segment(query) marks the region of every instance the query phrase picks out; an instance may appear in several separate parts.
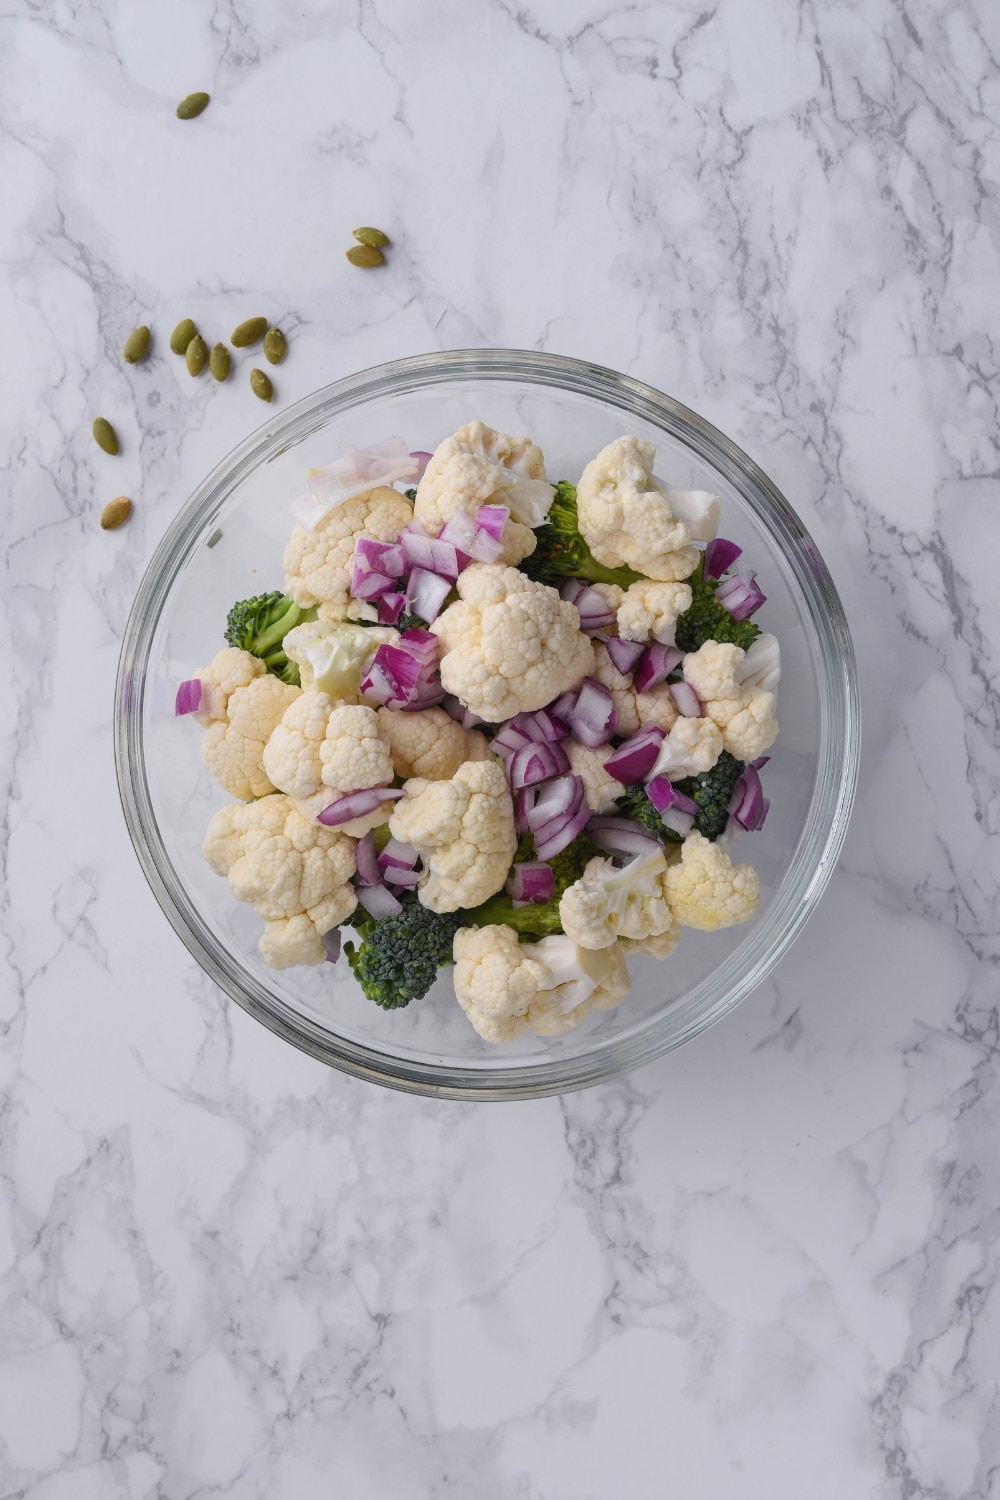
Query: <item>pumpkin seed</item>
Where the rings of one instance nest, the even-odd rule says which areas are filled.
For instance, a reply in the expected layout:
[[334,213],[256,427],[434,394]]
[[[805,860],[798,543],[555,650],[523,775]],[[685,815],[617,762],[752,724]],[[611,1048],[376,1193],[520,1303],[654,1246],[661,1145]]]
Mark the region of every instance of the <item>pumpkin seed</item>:
[[207,93],[198,91],[190,94],[181,100],[176,109],[177,118],[187,120],[195,118],[202,113],[210,101],[210,97]]
[[144,359],[150,348],[150,331],[147,325],[139,325],[129,336],[124,345],[124,357],[127,363],[135,363]]
[[266,332],[263,344],[263,351],[266,359],[272,364],[281,364],[287,352],[287,341],[280,329],[273,327]]
[[206,544],[207,548],[213,548],[221,539],[223,534],[221,529],[216,528],[207,539]]
[[266,402],[271,402],[273,395],[273,385],[267,374],[258,368],[253,368],[250,373],[250,384],[255,395],[260,399]]
[[92,430],[95,440],[103,451],[108,454],[114,456],[119,453],[119,440],[113,427],[104,417],[98,417],[93,423]]
[[232,332],[230,342],[237,348],[249,347],[259,341],[267,331],[269,321],[263,317],[254,317],[241,322]]
[[212,348],[208,361],[210,372],[217,381],[222,382],[228,378],[231,368],[231,357],[228,349],[224,343],[219,342]]
[[130,515],[133,508],[131,500],[124,496],[119,496],[108,503],[102,511],[100,518],[101,529],[110,530],[116,529],[123,525]]
[[380,230],[366,226],[353,230],[353,237],[363,245],[375,248],[384,248],[391,243],[388,236]]
[[373,267],[383,264],[385,258],[379,248],[368,245],[360,244],[350,248],[346,253],[346,258],[354,265],[367,268]]
[[184,355],[189,345],[197,334],[197,329],[193,319],[185,318],[176,325],[170,337],[170,347],[172,352],[177,355]]
[[196,335],[189,344],[186,351],[186,363],[189,374],[194,376],[200,375],[208,362],[209,352],[206,342],[200,335]]

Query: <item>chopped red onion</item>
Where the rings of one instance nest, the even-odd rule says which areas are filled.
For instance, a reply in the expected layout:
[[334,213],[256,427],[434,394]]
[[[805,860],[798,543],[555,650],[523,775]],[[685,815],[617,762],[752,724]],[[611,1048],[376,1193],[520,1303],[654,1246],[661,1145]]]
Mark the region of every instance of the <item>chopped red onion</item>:
[[359,883],[363,885],[371,885],[378,884],[382,879],[378,859],[375,852],[373,832],[369,831],[357,844],[355,851],[357,874]]
[[662,815],[662,821],[665,827],[684,837],[690,832],[694,822],[694,816],[681,810],[677,807],[670,807]]
[[200,679],[195,678],[183,681],[178,687],[175,702],[175,716],[180,716],[199,711],[202,703],[202,683]]
[[569,736],[570,731],[569,725],[549,710],[544,708],[519,716],[522,726],[532,739],[541,742],[553,742]]
[[441,705],[453,720],[461,723],[463,716],[466,711],[460,700],[454,695],[446,694],[442,700]]
[[331,802],[318,816],[317,821],[328,827],[336,826],[363,817],[376,810],[384,801],[401,797],[405,794],[402,789],[381,788],[370,788],[349,793]]
[[670,684],[669,691],[680,714],[685,717],[698,718],[702,716],[702,704],[694,688],[685,681]]
[[500,728],[494,735],[491,743],[494,750],[506,758],[522,747],[534,743],[531,736],[520,721],[521,715],[502,723]]
[[705,549],[703,564],[703,575],[706,580],[718,579],[742,554],[742,549],[733,542],[718,537],[709,541]]
[[431,632],[420,627],[413,627],[401,633],[398,643],[399,648],[405,650],[419,662],[422,667],[434,667],[438,660],[440,645],[439,638]]
[[613,665],[621,675],[626,675],[633,670],[645,650],[644,644],[625,640],[616,637],[610,637],[604,643]]
[[586,632],[606,629],[615,622],[616,615],[614,610],[603,596],[595,589],[577,580],[568,580],[560,589],[561,597],[575,606],[580,616],[581,628]]
[[453,581],[457,578],[460,570],[457,550],[450,542],[405,530],[401,534],[401,542],[410,566],[434,572]]
[[407,558],[403,547],[399,542],[391,543],[377,541],[365,536],[359,536],[355,545],[354,560],[362,564],[365,571],[369,570],[376,571],[390,577],[399,578],[408,571]]
[[464,708],[461,720],[462,729],[471,730],[487,722],[483,718],[476,714],[470,708]]
[[417,468],[414,478],[418,484],[433,454],[419,450],[410,452],[409,457],[417,462]]
[[766,602],[766,597],[756,584],[756,576],[752,571],[745,576],[737,575],[722,582],[716,591],[716,598],[735,620],[741,621],[749,617]]
[[389,885],[399,888],[416,888],[421,878],[421,873],[414,869],[408,869],[397,866],[389,866],[384,873],[384,881]]
[[410,701],[417,687],[420,673],[420,665],[412,654],[397,647],[384,643],[379,645],[371,664],[360,683],[359,690],[362,695],[372,698],[378,703],[393,707],[403,706]]
[[648,724],[621,745],[605,762],[604,768],[607,773],[627,785],[641,781],[651,770],[658,756],[665,732],[657,725]]
[[764,755],[749,763],[753,770],[759,771],[767,764],[768,764],[771,757],[767,755]]
[[407,605],[410,611],[429,623],[436,618],[446,597],[452,586],[451,580],[444,578],[433,572],[417,567],[411,572],[406,592]]
[[336,963],[340,957],[341,949],[341,928],[334,928],[320,937],[326,952],[326,962]]
[[475,518],[463,511],[457,510],[451,516],[439,533],[439,539],[448,542],[462,552],[471,555],[469,550],[480,528]]
[[508,507],[489,505],[483,505],[478,508],[476,518],[477,526],[486,532],[494,541],[501,542],[504,527],[510,515]]
[[377,858],[377,865],[380,871],[384,871],[391,866],[403,869],[413,869],[418,861],[419,856],[415,848],[391,836]]
[[617,712],[614,706],[610,689],[588,676],[581,686],[576,703],[568,720],[575,738],[589,748],[597,748],[607,743],[615,733],[617,725]]
[[394,626],[397,622],[406,602],[404,592],[379,595],[375,601],[378,612],[378,622],[383,625]]
[[553,743],[540,743],[532,742],[515,750],[508,763],[507,770],[512,789],[517,790],[568,772],[570,765],[567,755],[560,745]]
[[727,810],[745,831],[754,831],[761,826],[765,814],[763,793],[759,775],[752,765],[747,765],[737,782]]
[[545,860],[551,859],[571,844],[576,837],[581,833],[591,817],[591,811],[584,798],[580,806],[574,814],[561,821],[558,826],[552,825],[535,833],[534,837],[536,852],[539,858]]
[[495,538],[484,528],[478,528],[472,540],[464,550],[468,553],[469,557],[478,562],[490,564],[496,562],[503,550],[503,543]]
[[540,861],[523,861],[514,863],[505,887],[509,895],[516,901],[545,904],[553,898],[555,890],[555,880],[554,873],[550,866]]
[[641,824],[635,820],[623,817],[609,816],[597,816],[590,819],[587,825],[587,833],[597,847],[606,851],[631,855],[647,854],[658,847],[660,841]]
[[572,712],[576,705],[578,695],[577,691],[568,691],[547,706],[550,713],[557,719],[567,724],[569,723]]
[[351,584],[351,594],[356,600],[366,601],[374,599],[383,594],[394,592],[396,588],[396,580],[375,571],[357,571],[356,561],[352,563]]
[[646,693],[663,681],[677,666],[683,658],[683,653],[679,648],[655,642],[648,646],[634,671],[633,686],[637,693]]
[[403,909],[402,905],[395,896],[384,884],[355,888],[359,904],[377,921],[401,913]]

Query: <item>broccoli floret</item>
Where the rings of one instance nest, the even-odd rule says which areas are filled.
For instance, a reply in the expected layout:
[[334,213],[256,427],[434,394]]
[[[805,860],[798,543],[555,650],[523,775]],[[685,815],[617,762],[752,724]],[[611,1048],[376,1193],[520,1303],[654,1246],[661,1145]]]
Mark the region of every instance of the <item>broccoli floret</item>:
[[664,825],[659,812],[649,798],[642,783],[627,786],[624,794],[616,800],[616,807],[621,816],[630,818],[639,823],[662,842],[680,843],[681,836]]
[[411,502],[415,502],[417,495],[417,490],[415,487],[404,490],[404,494]]
[[434,982],[439,967],[453,963],[452,948],[455,933],[464,921],[463,912],[436,913],[423,906],[413,891],[398,896],[404,907],[401,913],[376,921],[359,906],[347,920],[358,932],[361,942],[357,947],[350,941],[344,944],[344,953],[367,998],[385,1010],[404,1008],[413,1000],[422,998]]
[[642,575],[626,567],[610,568],[602,565],[594,557],[579,530],[575,486],[564,480],[556,484],[554,497],[545,523],[535,530],[536,550],[518,566],[531,579],[557,587],[564,578],[577,578],[592,582],[617,584],[624,588],[641,579]]
[[[555,888],[552,899],[543,905],[531,903],[515,908],[511,897],[503,890],[479,907],[465,914],[465,923],[477,926],[500,924],[509,926],[530,939],[559,934],[562,930],[559,914],[559,902],[565,890],[582,876],[585,866],[592,857],[599,856],[600,852],[585,833],[580,835],[564,850],[546,863],[554,870]],[[534,861],[537,857],[532,836],[526,833],[519,840],[515,856],[517,862]]]
[[761,631],[752,620],[736,621],[717,600],[715,592],[717,584],[703,579],[700,561],[693,574],[686,580],[692,590],[693,598],[691,606],[678,617],[676,629],[676,646],[685,652],[696,651],[708,640],[734,644],[746,651]]
[[728,818],[727,807],[738,779],[744,769],[744,763],[723,749],[717,762],[709,771],[676,783],[677,789],[693,799],[699,808],[694,824],[695,829],[708,839],[714,841],[724,832]]
[[224,637],[231,646],[247,651],[263,660],[269,672],[291,685],[298,686],[300,682],[298,665],[287,658],[282,645],[285,635],[296,625],[316,618],[316,609],[305,610],[279,591],[241,601],[233,605],[228,614]]

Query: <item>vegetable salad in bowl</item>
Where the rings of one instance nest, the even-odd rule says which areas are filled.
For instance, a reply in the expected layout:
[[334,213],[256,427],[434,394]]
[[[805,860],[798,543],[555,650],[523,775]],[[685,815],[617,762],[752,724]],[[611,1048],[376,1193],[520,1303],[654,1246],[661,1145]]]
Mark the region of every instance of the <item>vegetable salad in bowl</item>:
[[654,444],[630,434],[608,443],[577,474],[551,484],[537,443],[470,421],[427,453],[394,438],[308,471],[309,492],[294,504],[282,588],[232,604],[225,626],[226,646],[177,689],[175,711],[201,725],[203,762],[232,800],[212,815],[202,849],[210,866],[263,921],[259,952],[272,969],[346,962],[369,1000],[388,1012],[422,1001],[442,968],[452,966],[455,996],[479,1037],[492,1044],[569,1033],[593,1011],[617,1009],[630,993],[629,955],[642,953],[669,962],[685,927],[711,931],[751,921],[759,907],[759,876],[733,849],[763,825],[769,806],[760,776],[778,731],[779,642],[753,619],[767,601],[739,547],[719,536],[720,503],[711,491],[676,488],[654,472]]

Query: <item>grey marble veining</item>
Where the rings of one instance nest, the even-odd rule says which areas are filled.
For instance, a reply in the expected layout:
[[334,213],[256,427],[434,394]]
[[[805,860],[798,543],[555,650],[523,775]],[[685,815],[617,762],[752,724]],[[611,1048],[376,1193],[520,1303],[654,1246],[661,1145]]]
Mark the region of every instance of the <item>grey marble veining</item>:
[[[998,449],[1000,11],[985,2],[571,4],[571,0],[234,4],[163,6],[31,0],[0,17],[0,465],[3,475],[3,981],[0,987],[0,1496],[37,1499],[356,1496],[583,1500],[680,1495],[726,1500],[998,1500],[999,807]],[[118,645],[139,576],[178,503],[260,417],[243,386],[191,382],[174,361],[123,369],[119,345],[137,321],[168,329],[180,305],[220,337],[252,306],[278,310],[294,347],[275,377],[280,405],[378,360],[434,348],[505,344],[582,356],[637,375],[703,412],[762,464],[805,517],[841,588],[862,661],[866,739],[861,791],[845,854],[819,910],[775,975],[730,1019],[682,1051],[604,1089],[533,1104],[470,1107],[399,1097],[330,1073],[277,1041],[224,999],[189,961],[142,882],[116,805],[110,719]],[[342,259],[350,226],[384,222],[396,239],[390,273],[366,278]],[[124,441],[113,469],[88,436],[95,411],[112,416]],[[127,529],[101,534],[99,509],[119,491],[138,500]],[[198,123],[178,125],[176,99],[204,86],[214,102]]]

